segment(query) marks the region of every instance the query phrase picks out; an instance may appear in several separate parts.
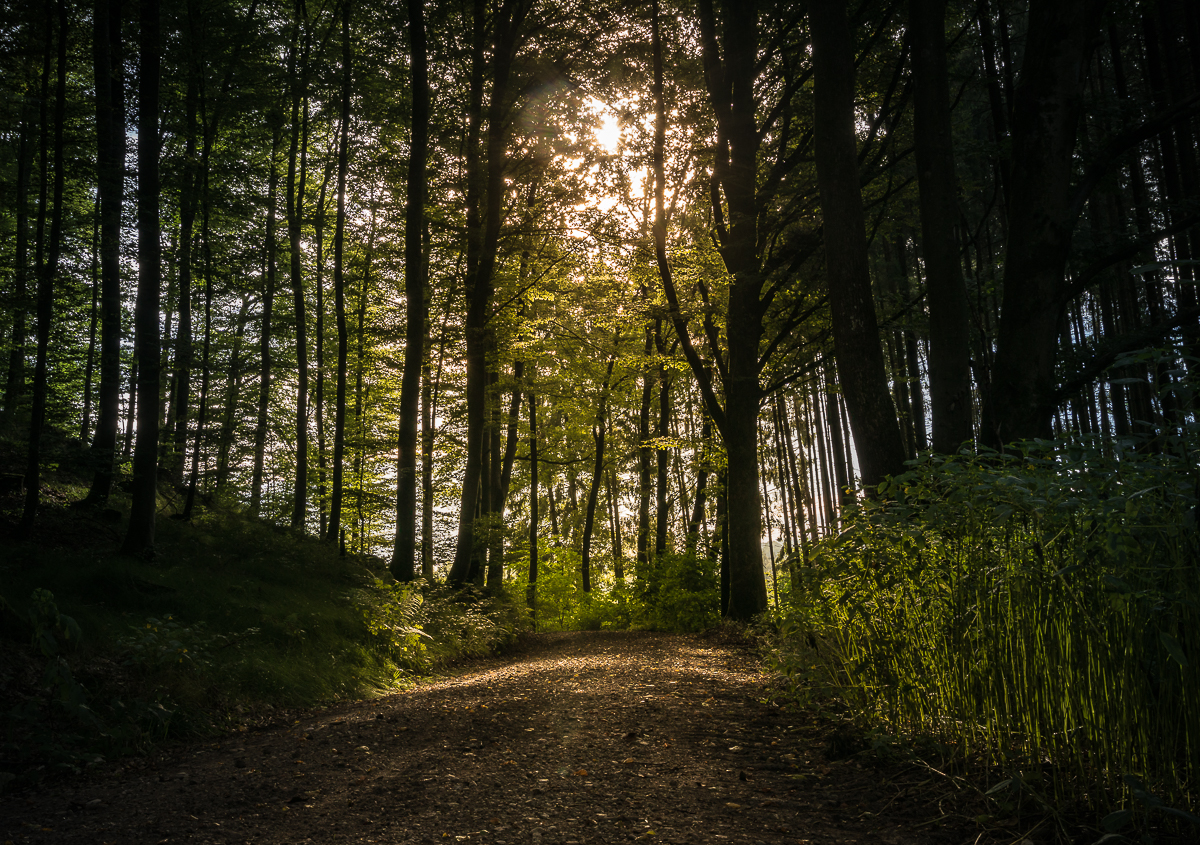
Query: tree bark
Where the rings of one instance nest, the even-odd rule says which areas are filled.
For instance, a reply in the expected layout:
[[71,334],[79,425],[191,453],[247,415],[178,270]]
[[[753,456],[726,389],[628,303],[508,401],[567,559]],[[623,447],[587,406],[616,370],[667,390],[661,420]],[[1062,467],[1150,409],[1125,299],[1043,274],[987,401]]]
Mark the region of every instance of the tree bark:
[[854,48],[844,0],[814,0],[809,9],[815,76],[814,109],[814,142],[823,224],[828,290],[839,384],[847,404],[864,487],[873,489],[887,476],[903,470],[904,450],[897,418],[889,392],[872,295],[867,256],[867,243],[856,146],[854,99]]
[[1064,301],[1064,276],[1074,222],[1071,185],[1075,150],[1085,82],[1105,0],[1065,0],[1055,3],[1032,3],[1020,79],[1013,97],[1012,144],[1014,166],[1010,186],[1002,304],[989,406],[985,407],[981,435],[985,444],[997,448],[1014,440],[1051,436],[1057,389],[1055,366]]
[[[68,36],[68,12],[66,0],[58,0],[54,9],[47,7],[46,54],[43,94],[48,93],[49,63],[55,30],[52,17],[57,11],[57,69],[54,102],[54,177],[50,233],[44,261],[38,261],[36,355],[25,481],[25,502],[17,533],[21,539],[30,537],[40,500],[40,447],[42,431],[45,424],[48,393],[47,375],[50,328],[53,311],[54,280],[57,275],[61,256],[63,229],[63,199],[65,179],[64,146]],[[44,220],[46,201],[47,129],[43,105],[41,152],[42,164],[42,207],[39,213],[39,224]]]
[[260,340],[260,375],[258,409],[254,440],[253,466],[251,484],[250,512],[257,517],[260,513],[265,460],[272,363],[271,346],[276,267],[276,216],[278,181],[279,177],[276,161],[281,134],[277,129],[273,134],[267,199],[265,237],[266,254]]
[[161,55],[158,0],[141,0],[140,13],[138,140],[138,286],[135,316],[135,354],[140,364],[137,380],[137,437],[133,461],[133,484],[130,517],[122,548],[126,554],[145,555],[153,551],[157,497],[157,458],[158,454],[160,370],[159,301],[161,280],[159,140],[159,87]]
[[591,591],[591,543],[599,492],[604,473],[604,464],[606,421],[606,411],[609,387],[616,359],[616,347],[620,341],[619,331],[614,340],[614,350],[608,361],[604,378],[602,384],[595,418],[592,429],[592,434],[595,448],[593,470],[586,507],[581,556],[582,589],[585,594]]
[[910,31],[913,47],[914,133],[926,282],[926,295],[930,318],[930,393],[933,422],[933,450],[942,453],[952,453],[973,440],[973,422],[970,369],[970,341],[966,288],[961,269],[955,224],[961,217],[957,201],[945,36],[946,0],[910,0]]
[[428,316],[426,303],[424,261],[422,252],[430,103],[423,0],[408,0],[413,101],[408,174],[405,240],[406,341],[400,400],[397,485],[397,523],[391,571],[399,581],[408,582],[416,577],[417,463],[417,440],[420,411],[421,374],[424,362]]
[[338,151],[337,207],[334,240],[334,275],[335,315],[338,339],[334,423],[333,468],[329,526],[326,538],[329,542],[338,542],[341,532],[341,516],[343,493],[346,394],[347,388],[347,348],[348,340],[345,305],[344,247],[346,215],[346,187],[348,167],[351,82],[352,77],[350,31],[350,15],[351,3],[343,4],[342,35],[341,123]]

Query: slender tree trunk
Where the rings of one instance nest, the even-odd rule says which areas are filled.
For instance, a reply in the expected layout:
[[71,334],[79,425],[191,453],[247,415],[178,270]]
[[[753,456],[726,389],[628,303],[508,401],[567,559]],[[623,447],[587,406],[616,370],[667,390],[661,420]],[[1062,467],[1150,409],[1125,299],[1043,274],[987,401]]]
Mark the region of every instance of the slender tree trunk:
[[210,359],[212,328],[212,303],[213,295],[211,273],[211,246],[209,240],[207,189],[205,192],[202,231],[203,235],[204,265],[204,333],[201,363],[201,381],[199,401],[196,418],[196,432],[192,454],[185,506],[182,515],[183,520],[190,520],[193,514],[199,476],[200,455],[205,432],[210,380]]
[[105,504],[111,491],[119,424],[121,376],[121,298],[120,255],[126,140],[123,65],[121,30],[122,13],[120,0],[98,0],[94,14],[94,61],[97,97],[97,200],[100,206],[100,377],[97,422],[91,448],[95,471],[91,487],[85,501],[90,504]]
[[250,512],[258,517],[261,507],[271,382],[272,357],[271,353],[272,323],[276,278],[276,256],[277,252],[276,229],[277,196],[279,176],[276,162],[281,135],[280,130],[275,130],[272,141],[270,172],[268,186],[266,230],[266,263],[264,275],[260,343],[260,375],[258,409],[254,440],[253,466],[251,484]]
[[408,0],[413,97],[406,209],[405,258],[406,344],[401,387],[397,479],[397,519],[394,550],[391,567],[393,575],[402,582],[412,581],[416,574],[416,510],[417,435],[420,412],[421,373],[425,358],[425,347],[428,318],[425,289],[424,257],[422,253],[430,102],[424,21],[423,0]]
[[530,390],[528,396],[529,413],[530,485],[530,517],[528,541],[529,547],[529,568],[526,603],[536,621],[538,565],[538,539],[539,505],[538,495],[539,473],[537,429],[537,398],[532,388],[535,377],[534,367],[530,365]]
[[[52,15],[57,11],[57,76],[54,101],[54,181],[49,241],[45,261],[38,261],[36,357],[25,484],[25,501],[18,534],[22,539],[30,537],[40,500],[40,447],[42,431],[45,424],[48,392],[47,375],[47,362],[53,306],[54,283],[61,257],[63,220],[63,198],[65,178],[64,145],[68,35],[68,12],[66,0],[57,0],[55,9],[47,8],[47,25],[45,70],[49,71],[49,62],[55,30]],[[42,208],[39,212],[39,225],[45,216],[47,148],[48,134],[44,116],[41,146],[42,170]],[[48,71],[44,76],[43,92],[48,93]]]
[[846,13],[846,0],[814,0],[809,9],[815,72],[814,139],[823,222],[828,288],[839,384],[848,407],[865,488],[872,488],[903,468],[904,450],[895,410],[889,394],[869,276],[866,235],[856,148],[854,100],[854,47]]
[[92,293],[89,314],[88,349],[86,358],[84,380],[82,395],[83,401],[79,438],[81,443],[87,442],[91,424],[94,376],[99,317],[100,284],[99,261],[99,239],[100,203],[98,196],[95,205],[92,245],[91,284]]
[[18,142],[15,193],[15,231],[13,313],[10,337],[10,350],[5,385],[3,414],[0,421],[10,421],[14,419],[19,401],[24,392],[25,351],[27,338],[26,315],[28,308],[28,237],[29,231],[28,208],[29,181],[32,168],[33,146],[31,139],[34,130],[31,114],[34,95],[27,89],[22,105],[21,124]]
[[[668,496],[668,473],[670,453],[666,447],[669,436],[669,425],[671,412],[670,397],[670,383],[667,369],[661,362],[658,368],[658,422],[656,434],[658,441],[656,452],[656,465],[655,540],[654,555],[660,559],[668,550],[669,501]],[[660,354],[665,354],[660,340]]]
[[159,88],[161,53],[159,25],[159,3],[155,0],[141,0],[141,23],[139,69],[138,150],[138,286],[135,316],[135,354],[141,366],[137,379],[137,440],[133,461],[133,483],[131,512],[122,550],[128,554],[145,555],[153,550],[157,499],[157,466],[159,423],[159,301],[161,281],[159,141]]
[[[180,195],[180,226],[178,260],[178,315],[171,393],[171,418],[173,422],[170,442],[165,445],[163,463],[175,485],[182,488],[190,410],[191,372],[193,357],[192,290],[194,231],[198,191],[196,159],[198,128],[197,122],[199,69],[195,65],[198,58],[189,54],[185,104],[185,124],[186,130],[182,184]],[[185,50],[192,55],[198,50],[194,4],[187,2],[188,31]]]
[[249,307],[249,296],[243,294],[235,325],[235,333],[230,355],[222,424],[219,437],[215,487],[218,494],[223,490],[228,479],[229,469],[229,453],[234,440],[243,364],[241,360],[241,351]]
[[591,564],[590,557],[592,536],[595,520],[595,513],[604,472],[606,413],[608,391],[616,359],[616,347],[620,341],[619,332],[614,339],[614,350],[608,361],[602,385],[592,432],[595,450],[593,472],[590,484],[585,513],[585,522],[582,540],[581,565],[583,592],[588,593],[591,589]]
[[327,526],[327,461],[324,390],[325,384],[325,355],[324,351],[325,331],[324,264],[324,239],[327,189],[332,170],[332,161],[326,165],[314,218],[314,236],[316,243],[315,270],[316,318],[316,357],[315,420],[317,437],[319,537],[326,538]]
[[303,276],[301,243],[307,170],[309,39],[307,28],[307,10],[303,0],[297,0],[295,8],[296,24],[295,43],[291,52],[290,85],[292,89],[290,145],[287,180],[287,222],[289,238],[289,263],[292,291],[298,380],[294,426],[296,437],[296,467],[293,480],[291,528],[303,531],[307,516],[309,431],[308,414],[308,363],[307,314]]
[[650,472],[653,450],[650,445],[650,414],[653,380],[650,364],[650,356],[653,349],[653,332],[647,327],[645,331],[644,366],[642,377],[642,386],[641,401],[638,422],[638,479],[639,483],[637,553],[637,580],[642,581],[648,577],[650,556],[649,542],[650,526],[650,495],[651,487]]
[[619,502],[617,493],[616,470],[610,465],[606,474],[606,496],[610,513],[610,528],[614,569],[614,581],[617,586],[623,586],[625,581]]
[[347,2],[343,6],[342,29],[342,42],[341,123],[338,153],[337,208],[334,241],[334,271],[335,311],[338,338],[332,484],[329,530],[326,536],[330,542],[338,541],[341,531],[345,436],[345,416],[348,339],[345,306],[344,247],[346,215],[346,186],[348,166],[351,81],[352,77],[350,33],[350,14],[351,4]]

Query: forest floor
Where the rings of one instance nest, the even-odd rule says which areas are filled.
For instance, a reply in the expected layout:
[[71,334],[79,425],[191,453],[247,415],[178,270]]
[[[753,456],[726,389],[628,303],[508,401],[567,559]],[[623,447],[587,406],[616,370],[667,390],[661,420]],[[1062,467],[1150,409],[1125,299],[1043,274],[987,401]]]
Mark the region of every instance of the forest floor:
[[984,834],[971,817],[979,796],[925,767],[909,764],[875,765],[829,758],[831,724],[772,702],[774,691],[751,648],[718,635],[670,635],[633,632],[586,632],[531,635],[513,653],[461,667],[455,675],[377,699],[288,715],[271,724],[213,741],[159,749],[153,756],[110,764],[105,771],[0,797],[0,845],[23,843],[457,843],[552,845],[575,843],[881,843],[886,844],[1019,842],[1017,832]]

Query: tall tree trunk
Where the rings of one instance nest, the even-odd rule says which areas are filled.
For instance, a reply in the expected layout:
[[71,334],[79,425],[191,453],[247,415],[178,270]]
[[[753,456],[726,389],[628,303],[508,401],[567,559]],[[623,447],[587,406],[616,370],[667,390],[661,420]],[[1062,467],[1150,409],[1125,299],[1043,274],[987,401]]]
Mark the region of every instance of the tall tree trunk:
[[961,217],[957,202],[945,37],[946,0],[910,0],[910,31],[913,47],[914,131],[927,297],[930,319],[930,392],[933,422],[933,450],[949,454],[974,438],[970,373],[970,342],[966,288],[959,262],[955,224]]
[[[509,79],[522,25],[531,5],[530,0],[518,0],[501,8],[492,18],[494,42],[491,58],[492,87],[488,113],[485,204],[475,273],[469,276],[467,293],[466,344],[466,394],[468,425],[463,487],[460,503],[459,531],[455,559],[448,578],[451,583],[463,583],[479,565],[485,549],[476,535],[474,516],[477,502],[490,491],[482,491],[483,475],[484,440],[487,416],[487,354],[493,343],[489,322],[505,190],[506,152],[512,117],[506,113]],[[481,35],[476,33],[476,58],[482,62]],[[473,78],[471,111],[476,107]]]
[[588,593],[591,589],[591,543],[599,492],[604,473],[605,434],[608,391],[616,359],[616,347],[620,341],[619,331],[614,339],[614,350],[608,361],[602,385],[592,432],[595,450],[593,472],[590,484],[585,513],[585,522],[582,541],[581,561],[582,583],[583,592]]
[[619,504],[617,492],[616,469],[610,465],[606,474],[606,496],[610,513],[610,531],[611,535],[615,585],[624,587],[625,579]]
[[250,298],[243,294],[235,324],[235,333],[230,355],[224,404],[223,419],[219,435],[215,487],[218,494],[223,490],[228,479],[229,469],[229,453],[234,440],[243,364],[241,360],[241,351],[248,314]]
[[645,331],[644,362],[643,366],[641,400],[638,421],[638,504],[637,563],[636,576],[639,582],[648,577],[650,556],[650,493],[651,489],[650,470],[653,451],[650,445],[650,411],[653,381],[650,359],[653,348],[653,333],[648,326]]
[[405,253],[406,344],[401,387],[398,453],[396,534],[391,569],[394,576],[403,583],[413,580],[416,574],[416,509],[417,435],[420,412],[421,374],[425,358],[425,347],[428,318],[425,289],[424,257],[422,251],[430,105],[423,0],[408,0],[413,99],[406,208]]
[[[203,443],[207,416],[208,396],[210,381],[210,358],[212,331],[212,306],[213,294],[211,274],[211,252],[207,185],[205,184],[203,204],[203,222],[202,227],[204,258],[204,335],[202,348],[200,396],[196,417],[196,433],[193,447],[186,499],[182,516],[183,520],[190,520],[193,513],[198,484],[201,447]],[[207,183],[207,172],[203,178]]]
[[276,230],[277,197],[279,176],[276,160],[282,133],[277,129],[272,138],[271,159],[266,212],[266,254],[260,340],[260,374],[258,407],[254,441],[253,467],[251,485],[250,512],[256,516],[260,514],[265,461],[268,414],[270,399],[272,360],[271,349],[273,308],[276,282],[276,257],[277,253]]
[[291,528],[303,531],[306,522],[308,490],[308,364],[307,313],[302,267],[301,237],[304,212],[304,200],[307,172],[309,37],[307,31],[307,9],[303,0],[295,3],[296,35],[292,52],[289,84],[292,89],[290,145],[287,180],[287,218],[290,260],[289,264],[292,288],[298,382],[295,414],[296,456],[290,523]]
[[88,348],[86,359],[82,396],[83,402],[79,438],[81,443],[87,443],[91,422],[97,338],[99,323],[100,280],[99,265],[99,239],[100,205],[98,195],[94,205],[91,265],[90,271],[91,279],[91,300],[89,312]]
[[28,237],[29,233],[28,198],[33,152],[32,136],[34,132],[31,116],[32,105],[36,97],[28,84],[21,108],[21,121],[17,151],[15,197],[15,232],[13,309],[9,357],[6,376],[3,414],[0,421],[10,421],[14,419],[19,401],[24,392],[25,353],[27,336],[26,315],[28,308]]
[[985,444],[996,448],[1018,439],[1050,436],[1057,388],[1055,369],[1065,290],[1064,276],[1074,222],[1071,183],[1075,164],[1074,155],[1086,76],[1105,0],[1062,0],[1056,3],[1032,3],[1019,83],[1013,98],[1012,143],[1014,167],[1010,187],[1002,305],[989,407],[985,407],[981,435]]
[[341,125],[338,152],[337,206],[334,241],[334,270],[335,312],[338,340],[333,454],[333,472],[329,528],[326,536],[329,542],[338,542],[341,531],[345,436],[345,416],[348,340],[345,305],[344,245],[346,216],[346,186],[348,166],[351,81],[352,77],[350,33],[350,13],[351,3],[343,4],[342,29]]
[[157,465],[159,422],[159,302],[161,279],[159,141],[159,87],[161,55],[158,0],[141,0],[140,15],[141,20],[139,70],[138,147],[138,287],[135,314],[135,354],[139,362],[137,414],[137,440],[134,454],[132,500],[128,528],[122,546],[124,553],[142,555],[151,551],[154,543],[157,496]]
[[190,410],[191,372],[193,357],[192,292],[194,232],[197,201],[197,167],[196,162],[198,127],[197,123],[199,70],[195,53],[199,48],[193,2],[187,2],[187,28],[188,76],[185,99],[185,144],[180,204],[180,226],[178,260],[178,315],[171,393],[171,418],[173,422],[170,442],[165,444],[163,462],[173,484],[182,488]]
[[[66,0],[57,0],[55,9],[47,7],[46,54],[43,94],[48,94],[49,64],[55,30],[53,15],[57,11],[57,73],[54,101],[54,177],[50,233],[44,261],[38,261],[36,356],[25,483],[26,493],[18,537],[28,538],[32,530],[40,498],[40,447],[42,431],[45,424],[48,393],[47,363],[53,307],[54,283],[61,257],[63,220],[63,198],[65,178],[64,143],[68,38],[68,12]],[[39,225],[44,220],[46,200],[47,139],[48,135],[43,105],[41,152],[42,188],[41,193],[42,207],[39,211]],[[43,252],[39,245],[39,258]]]
[[854,96],[854,48],[844,0],[814,0],[809,9],[814,62],[814,142],[823,225],[828,287],[838,379],[849,412],[864,488],[874,488],[887,476],[903,470],[904,450],[897,418],[889,392],[872,295],[867,255],[867,243],[856,147]]
[[327,188],[332,172],[332,160],[325,169],[314,219],[314,238],[316,242],[316,270],[314,283],[316,298],[316,356],[315,419],[317,437],[319,536],[325,538],[327,529],[327,460],[324,389],[325,385],[325,355],[324,351],[325,331],[324,264],[324,241]]
[[531,364],[529,378],[530,388],[528,396],[529,414],[530,488],[530,518],[528,539],[529,551],[529,567],[526,600],[527,605],[536,620],[538,565],[538,538],[539,506],[538,495],[539,473],[537,429],[537,398],[532,388],[535,376],[534,368]]

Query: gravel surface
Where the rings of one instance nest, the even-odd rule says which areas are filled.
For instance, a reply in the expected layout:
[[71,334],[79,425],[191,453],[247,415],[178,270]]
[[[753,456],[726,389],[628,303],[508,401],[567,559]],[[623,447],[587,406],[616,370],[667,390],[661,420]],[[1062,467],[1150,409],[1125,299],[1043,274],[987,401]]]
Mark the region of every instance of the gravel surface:
[[826,759],[829,728],[770,702],[771,690],[751,651],[718,638],[623,632],[539,634],[514,654],[465,667],[459,675],[378,699],[312,712],[292,724],[235,734],[216,742],[170,748],[155,756],[111,767],[101,775],[0,798],[0,845],[23,843],[480,843],[542,845],[631,842],[676,843],[972,843],[979,834],[971,822],[939,807],[928,786],[931,775],[912,767],[886,770]]

